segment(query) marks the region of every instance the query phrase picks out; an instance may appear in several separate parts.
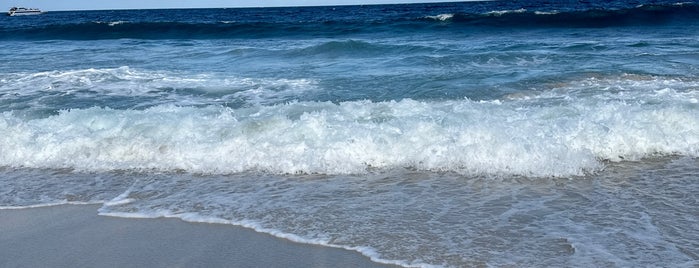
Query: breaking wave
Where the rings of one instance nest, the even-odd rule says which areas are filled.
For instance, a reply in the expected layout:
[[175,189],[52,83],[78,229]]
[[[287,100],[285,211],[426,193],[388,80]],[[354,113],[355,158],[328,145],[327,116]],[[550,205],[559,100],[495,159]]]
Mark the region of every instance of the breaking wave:
[[384,102],[356,101],[339,103],[317,102],[302,102],[235,109],[214,105],[206,107],[157,106],[143,110],[118,110],[103,108],[65,110],[54,116],[36,119],[22,119],[6,111],[0,118],[0,166],[43,168],[66,168],[87,171],[130,170],[185,171],[197,173],[232,173],[252,171],[285,174],[343,174],[364,173],[372,170],[404,168],[433,171],[447,171],[468,174],[515,175],[540,177],[582,175],[599,170],[606,161],[638,160],[659,155],[674,155],[699,156],[699,108],[695,91],[677,92],[671,89],[651,91],[627,100],[617,98],[600,101],[598,97],[577,100],[565,106],[532,104],[532,98],[558,98],[554,96],[537,96],[505,101],[480,101],[462,100],[431,102],[409,100]]

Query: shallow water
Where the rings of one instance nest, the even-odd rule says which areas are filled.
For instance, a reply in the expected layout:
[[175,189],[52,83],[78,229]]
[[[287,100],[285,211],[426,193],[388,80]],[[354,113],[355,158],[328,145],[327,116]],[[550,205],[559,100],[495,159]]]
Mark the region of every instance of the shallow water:
[[615,163],[594,175],[569,178],[516,178],[473,177],[450,173],[419,172],[405,169],[344,176],[311,175],[285,176],[262,174],[203,175],[164,173],[160,174],[119,172],[101,173],[83,173],[37,170],[3,170],[0,183],[5,185],[1,203],[16,206],[31,206],[44,203],[105,203],[99,212],[103,215],[126,217],[177,217],[189,221],[222,223],[240,225],[301,242],[337,246],[360,251],[378,261],[393,262],[404,265],[491,266],[603,266],[664,265],[692,267],[697,261],[698,236],[695,192],[699,187],[696,175],[699,162],[693,158],[671,157],[662,159]]

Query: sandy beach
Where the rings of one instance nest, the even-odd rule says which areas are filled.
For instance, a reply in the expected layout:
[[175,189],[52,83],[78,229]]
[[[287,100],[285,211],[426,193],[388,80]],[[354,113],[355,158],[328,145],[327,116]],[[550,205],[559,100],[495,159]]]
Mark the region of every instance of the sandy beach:
[[0,267],[390,267],[370,261],[367,257],[352,251],[296,243],[236,226],[185,222],[177,219],[131,219],[101,216],[97,215],[98,205],[64,205],[58,206],[12,210],[0,210]]

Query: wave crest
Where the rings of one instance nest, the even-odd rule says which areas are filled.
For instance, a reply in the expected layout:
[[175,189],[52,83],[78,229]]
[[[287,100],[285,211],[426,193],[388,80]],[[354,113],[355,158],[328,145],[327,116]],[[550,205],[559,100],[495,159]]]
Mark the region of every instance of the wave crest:
[[696,15],[699,11],[699,6],[692,3],[686,3],[681,5],[674,4],[666,5],[641,5],[629,8],[611,9],[561,10],[528,10],[523,8],[510,10],[494,10],[478,14],[472,13],[457,13],[448,19],[461,25],[480,26],[507,27],[605,27],[651,25],[660,25],[669,23],[688,22],[695,22],[699,19]]
[[357,101],[340,103],[308,102],[235,109],[212,106],[200,108],[164,105],[139,111],[98,108],[64,111],[48,118],[25,120],[6,112],[0,118],[0,166],[43,168],[67,168],[91,171],[116,170],[152,170],[169,171],[184,170],[197,173],[233,173],[251,171],[279,173],[341,174],[362,173],[375,169],[408,168],[422,170],[459,172],[465,174],[516,175],[537,177],[582,175],[603,168],[602,161],[636,160],[657,155],[674,155],[699,156],[699,108],[685,94],[666,89],[651,94],[653,98],[666,99],[665,103],[653,103],[586,100],[569,106],[522,106],[523,101],[461,101],[423,102],[411,100],[384,102]]
[[425,18],[434,20],[443,21],[447,21],[451,20],[454,16],[456,14],[450,13],[446,13],[448,14],[441,14],[433,16],[426,16]]

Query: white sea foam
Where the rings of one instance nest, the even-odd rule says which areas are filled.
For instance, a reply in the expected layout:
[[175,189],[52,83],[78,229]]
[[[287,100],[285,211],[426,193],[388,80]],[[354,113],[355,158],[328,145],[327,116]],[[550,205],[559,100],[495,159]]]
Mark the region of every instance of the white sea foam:
[[132,191],[128,190],[116,197],[111,200],[104,202],[105,207],[106,206],[113,206],[122,205],[130,203],[134,201],[134,199],[128,197],[131,192]]
[[[656,155],[678,155],[699,156],[699,110],[692,100],[698,97],[696,91],[679,92],[669,88],[633,91],[610,88],[590,96],[571,85],[525,99],[487,102],[464,100],[429,102],[410,100],[383,102],[355,101],[336,104],[324,102],[301,102],[249,108],[231,109],[215,105],[201,108],[164,105],[144,110],[116,110],[105,108],[74,109],[47,118],[22,119],[9,112],[0,115],[0,166],[43,168],[69,168],[88,171],[123,170],[182,170],[199,173],[229,173],[256,171],[285,174],[291,173],[350,174],[374,169],[411,168],[420,170],[453,171],[468,174],[543,176],[582,175],[602,168],[601,160],[635,160]],[[632,81],[637,89],[653,81]]]
[[693,2],[677,2],[679,3],[675,3],[672,5],[678,6],[691,5],[695,3]]
[[373,248],[364,246],[344,246],[331,243],[329,238],[320,238],[312,239],[270,228],[267,228],[255,221],[247,220],[236,221],[223,219],[215,217],[202,216],[197,213],[173,213],[167,210],[154,211],[145,213],[133,212],[120,212],[110,211],[109,206],[114,204],[107,204],[99,210],[99,215],[104,216],[127,218],[176,218],[184,221],[198,223],[223,224],[234,225],[253,230],[257,232],[267,234],[294,242],[298,243],[316,245],[335,248],[340,248],[361,253],[361,254],[370,258],[374,262],[401,266],[406,267],[420,267],[425,268],[442,267],[424,263],[416,262],[409,262],[397,260],[391,260],[383,259],[379,253]]
[[499,16],[512,13],[523,13],[527,11],[526,9],[522,8],[521,9],[513,10],[499,10],[487,12],[486,15]]
[[454,14],[448,13],[446,14],[441,14],[433,16],[428,16],[425,18],[432,19],[442,21],[446,21],[451,20],[454,16]]
[[539,15],[553,15],[558,14],[561,12],[557,11],[535,11],[534,14]]
[[129,23],[125,21],[115,21],[113,22],[109,22],[108,24],[109,26],[113,26],[122,24]]
[[33,205],[15,206],[0,206],[0,210],[17,210],[24,209],[37,208],[48,207],[66,205],[94,205],[101,204],[103,203],[98,201],[92,202],[87,202],[67,201],[63,201],[61,202],[40,203],[38,204]]
[[117,25],[129,23],[128,21],[96,21],[93,23],[102,24],[107,24],[109,26],[115,26]]
[[[188,221],[238,225],[297,242],[356,250],[376,261],[406,266],[429,267],[434,264],[452,267],[469,267],[478,264],[496,266],[516,265],[525,267],[541,265],[575,263],[591,266],[611,263],[622,266],[663,261],[692,264],[692,240],[698,233],[690,226],[697,221],[692,215],[692,193],[696,188],[693,175],[697,170],[697,159],[682,156],[673,164],[666,164],[672,157],[654,161],[615,163],[605,171],[585,179],[495,179],[405,170],[373,173],[354,176],[276,176],[243,174],[227,176],[203,176],[187,174],[169,175],[136,180],[130,189],[100,209],[101,215],[150,218],[173,217]],[[670,234],[659,231],[668,228],[679,230]],[[120,203],[121,198],[131,198],[134,202]],[[661,184],[663,191],[654,192]],[[639,206],[640,202],[652,205]]]
[[[227,101],[240,100],[255,104],[265,104],[278,102],[290,96],[294,96],[317,89],[315,81],[307,79],[291,79],[259,78],[217,75],[213,74],[195,74],[164,71],[154,71],[137,69],[125,66],[117,68],[86,69],[76,70],[5,74],[0,76],[0,80],[13,82],[0,84],[0,93],[9,93],[15,95],[28,95],[52,93],[83,95],[93,98],[97,95],[104,96],[157,97],[176,103],[190,104],[219,102],[223,103]],[[216,99],[207,98],[200,100],[190,94],[185,98],[178,97],[178,91],[186,90],[195,91],[201,94],[212,93],[217,95]]]

